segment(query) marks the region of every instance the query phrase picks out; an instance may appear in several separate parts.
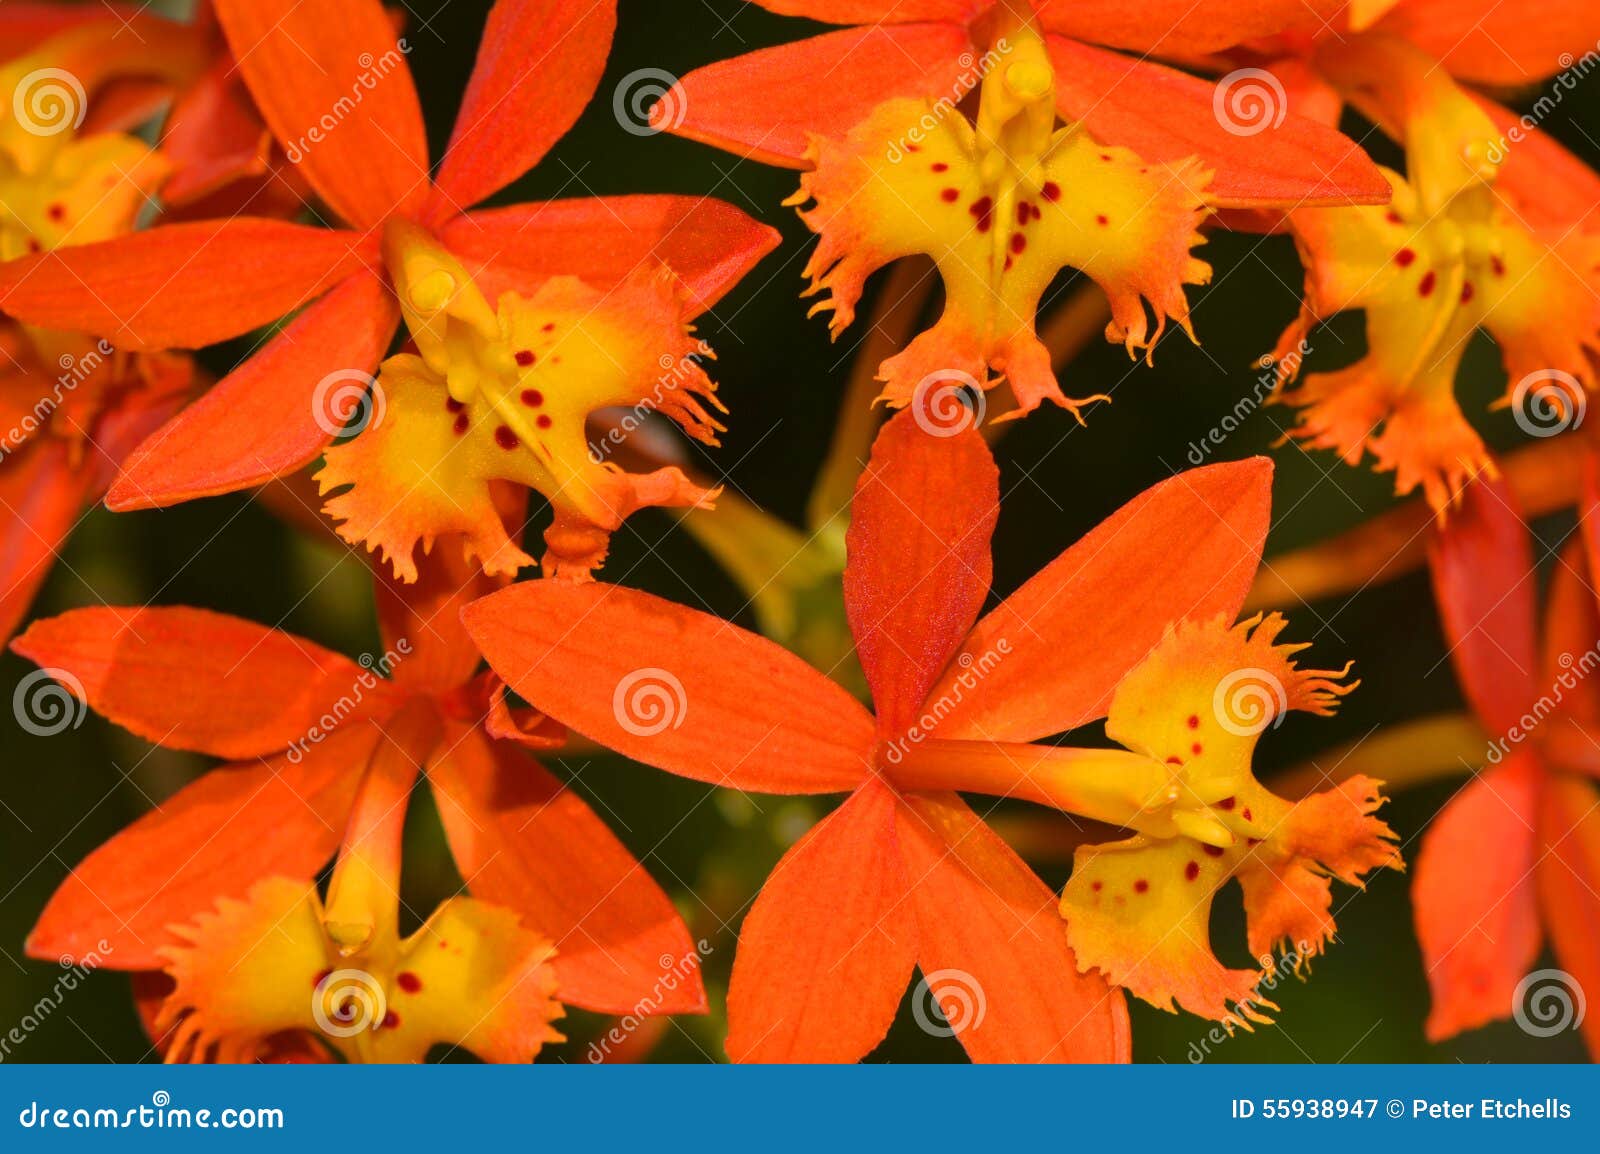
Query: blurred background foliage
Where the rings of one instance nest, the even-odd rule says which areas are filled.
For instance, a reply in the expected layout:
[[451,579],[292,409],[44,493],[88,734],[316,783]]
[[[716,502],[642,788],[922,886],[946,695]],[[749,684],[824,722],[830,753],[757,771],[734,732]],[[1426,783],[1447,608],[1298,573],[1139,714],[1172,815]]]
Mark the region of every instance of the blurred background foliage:
[[[640,138],[619,128],[611,97],[624,77],[642,67],[674,73],[821,30],[734,0],[621,0],[619,32],[605,79],[581,121],[536,170],[503,192],[495,202],[642,192],[712,194],[783,230],[784,243],[700,324],[719,357],[713,371],[732,416],[720,450],[684,449],[703,470],[797,526],[826,450],[863,324],[830,345],[823,321],[807,321],[798,295],[811,237],[781,201],[795,189],[795,176],[666,135]],[[1294,315],[1302,277],[1289,239],[1214,232],[1200,253],[1216,270],[1211,286],[1190,291],[1201,348],[1169,330],[1150,369],[1095,339],[1061,376],[1068,394],[1112,393],[1080,429],[1066,412],[1045,407],[998,442],[1004,502],[995,544],[997,595],[1010,591],[1128,498],[1195,462],[1190,447],[1256,388],[1255,362]],[[158,512],[89,515],[34,609],[40,616],[91,603],[197,605],[280,626],[351,655],[379,652],[367,571],[361,557],[297,534],[252,496],[233,495]],[[1383,873],[1363,892],[1337,888],[1339,938],[1304,984],[1290,976],[1270,995],[1282,1007],[1278,1024],[1218,1041],[1212,1023],[1132,1002],[1136,1060],[1154,1062],[1582,1061],[1577,1033],[1539,1040],[1505,1022],[1435,1047],[1422,1038],[1428,997],[1403,874]],[[605,755],[552,760],[550,767],[590,801],[679,903],[695,937],[706,941],[711,1017],[665,1022],[634,1037],[634,1052],[658,1061],[722,1061],[723,1003],[739,922],[775,859],[832,803],[726,793]],[[55,885],[92,849],[208,767],[204,759],[154,748],[91,714],[77,728],[43,739],[6,724],[0,743],[0,1034],[29,1015],[61,975],[55,963],[24,959],[22,941]],[[1354,660],[1362,685],[1332,720],[1296,716],[1264,736],[1257,764],[1263,775],[1367,735],[1378,726],[1460,707],[1425,574],[1416,573],[1351,597],[1294,608],[1288,638],[1316,643],[1308,656],[1322,666]],[[1281,443],[1286,411],[1258,408],[1209,459],[1270,453],[1277,465],[1270,554],[1320,540],[1392,505],[1390,480]],[[604,576],[757,627],[745,596],[671,515],[646,510],[616,534]],[[154,1061],[134,1013],[126,976],[105,971],[67,996],[5,1061]],[[455,115],[489,5],[486,0],[409,0],[411,55],[436,156]],[[410,824],[405,886],[410,909],[425,910],[460,887],[425,791],[417,793]],[[1481,334],[1466,360],[1460,392],[1467,414],[1496,450],[1524,441],[1508,412],[1486,410],[1506,385],[1493,348]],[[1543,126],[1590,163],[1600,165],[1600,80],[1588,79]],[[963,1061],[957,1042],[924,1034],[910,1011],[910,995],[875,1061]],[[1419,833],[1460,782],[1445,781],[1397,795],[1385,813],[1413,855]],[[1312,370],[1350,362],[1362,353],[1361,325],[1346,319],[1313,335]],[[1219,899],[1212,932],[1224,961],[1247,963],[1236,888]],[[611,1019],[569,1010],[566,1044],[546,1049],[543,1060],[580,1061]],[[1048,885],[1065,881],[1071,846],[1029,853]],[[1400,163],[1390,144],[1355,119],[1345,127],[1385,163]],[[0,689],[8,694],[32,667],[9,653],[0,659]],[[250,345],[242,341],[204,354],[210,367],[224,372]],[[1569,513],[1538,523],[1549,542],[1572,525]],[[1149,565],[1183,565],[1152,540]],[[1028,807],[1000,803],[996,816],[1028,818]]]

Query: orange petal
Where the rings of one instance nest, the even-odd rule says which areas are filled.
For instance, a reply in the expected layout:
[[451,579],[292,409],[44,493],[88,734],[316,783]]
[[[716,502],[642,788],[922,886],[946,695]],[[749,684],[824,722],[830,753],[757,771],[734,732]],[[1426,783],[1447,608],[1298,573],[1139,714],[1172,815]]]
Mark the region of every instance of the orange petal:
[[735,1062],[851,1062],[861,1059],[882,1040],[893,1020],[917,956],[917,921],[907,900],[908,880],[897,843],[895,795],[880,783],[866,783],[781,857],[742,924],[728,995],[727,1055]]
[[1147,0],[1132,5],[1113,0],[1033,0],[1044,29],[1069,37],[1159,56],[1207,53],[1290,29],[1316,30],[1341,7],[1341,0]]
[[1496,191],[1515,205],[1518,216],[1535,225],[1569,227],[1582,221],[1586,226],[1591,215],[1600,210],[1600,175],[1543,130],[1525,126],[1523,116],[1476,93],[1469,94],[1501,134],[1492,154],[1504,157],[1495,181]]
[[492,302],[507,290],[530,293],[552,276],[575,275],[602,291],[623,284],[640,269],[651,270],[663,263],[673,271],[691,300],[693,316],[711,307],[780,242],[780,234],[724,201],[700,197],[637,195],[581,198],[523,204],[461,215],[440,230],[441,241],[468,266],[477,284]]
[[1130,1060],[1131,1036],[1124,997],[1098,974],[1081,974],[1057,912],[1055,896],[974,812],[955,794],[907,794],[899,813],[899,840],[917,917],[917,960],[927,988],[917,987],[915,1011],[921,1020],[937,997],[945,1022],[975,1062],[1124,1062]]
[[109,942],[108,963],[120,969],[154,969],[163,965],[157,949],[176,942],[169,927],[189,921],[225,896],[242,897],[259,878],[277,873],[310,883],[336,850],[365,764],[379,736],[372,728],[363,726],[336,733],[292,762],[286,754],[255,764],[220,767],[189,784],[87,856],[58,887],[27,940],[31,957],[79,956]]
[[437,179],[436,201],[438,218],[446,218],[492,195],[538,163],[575,122],[593,94],[603,73],[616,23],[615,0],[498,0],[489,13],[476,60]]
[[361,272],[345,281],[294,319],[286,328],[175,419],[139,445],[108,495],[108,506],[117,511],[162,506],[257,485],[301,467],[321,453],[353,412],[369,402],[355,403],[392,339],[400,317],[388,287],[376,276]]
[[1524,84],[1569,68],[1574,57],[1593,50],[1600,37],[1600,12],[1587,0],[1536,0],[1511,8],[1494,0],[1405,0],[1394,7],[1376,28],[1416,43],[1454,76],[1468,82],[1508,86]]
[[473,895],[519,913],[527,925],[552,938],[558,951],[553,961],[563,1002],[608,1013],[698,1013],[706,1011],[698,951],[670,899],[586,803],[525,753],[510,743],[490,740],[478,729],[451,725],[428,772],[457,867]]
[[[1264,457],[1187,471],[1145,491],[1091,531],[981,620],[964,643],[960,655],[928,697],[931,702],[947,695],[953,704],[937,727],[938,737],[1033,742],[1103,716],[1119,679],[1148,653],[1174,621],[1236,614],[1258,564],[1269,521],[1272,466]],[[974,661],[992,667],[975,690],[957,690],[956,681]]]
[[1530,534],[1504,482],[1480,479],[1463,492],[1460,509],[1433,537],[1429,549],[1434,592],[1454,666],[1468,700],[1487,728],[1499,735],[1512,731],[1535,697],[1537,577]]
[[226,221],[171,224],[102,243],[66,247],[0,265],[0,307],[19,320],[47,328],[103,334],[118,350],[196,348],[238,335],[282,317],[362,268],[367,261],[353,234],[240,216]]
[[753,0],[760,6],[776,13],[836,24],[901,23],[920,21],[938,21],[965,24],[983,11],[991,0]]
[[1434,1002],[1425,1027],[1430,1040],[1437,1041],[1510,1015],[1516,985],[1540,953],[1540,933],[1534,879],[1537,851],[1535,829],[1544,774],[1532,755],[1520,754],[1472,779],[1440,813],[1424,834],[1417,858],[1413,895],[1416,929]]
[[215,11],[241,72],[267,124],[306,179],[341,219],[361,230],[378,224],[391,215],[413,211],[429,188],[429,157],[421,112],[406,56],[410,49],[403,37],[397,41],[392,24],[378,0],[350,0],[333,7],[309,6],[289,0],[216,0]]
[[522,583],[467,606],[462,619],[492,667],[524,699],[572,729],[638,761],[694,779],[761,793],[813,793],[851,790],[867,779],[874,740],[873,720],[847,692],[780,647],[710,615],[623,587],[547,580]]
[[[1080,121],[1096,139],[1132,149],[1148,161],[1170,163],[1193,160],[1212,175],[1203,197],[1215,207],[1290,206],[1387,202],[1390,192],[1378,169],[1357,144],[1333,128],[1297,112],[1262,79],[1238,78],[1233,86],[1200,79],[1158,64],[1135,60],[1051,35],[1047,41],[1057,73],[1057,108],[1065,121]],[[1226,100],[1257,92],[1262,94],[1264,114],[1256,131],[1257,117],[1246,114],[1230,125],[1218,112]]]
[[[1580,993],[1600,990],[1600,936],[1593,931],[1600,922],[1600,820],[1600,796],[1592,784],[1560,777],[1552,780],[1543,797],[1540,812],[1540,836],[1550,853],[1537,865],[1540,906],[1558,964]],[[1600,1016],[1595,1015],[1591,1004],[1581,1026],[1592,1058],[1600,1053]],[[1547,1029],[1552,1023],[1536,1014],[1537,1002],[1523,1001],[1537,1025]]]
[[11,644],[14,650],[53,673],[75,697],[116,723],[166,748],[193,750],[231,759],[271,755],[343,724],[359,729],[363,720],[384,716],[400,701],[394,690],[371,670],[308,641],[234,617],[186,607],[128,608],[90,607],[36,622]]
[[901,413],[880,431],[852,502],[844,581],[846,605],[859,656],[871,686],[881,734],[899,734],[910,724],[933,684],[973,624],[987,596],[992,570],[990,541],[999,511],[998,472],[985,442],[973,427],[962,428],[953,436],[930,434],[919,424],[916,413]]
[[404,645],[404,659],[394,664],[393,676],[397,683],[428,694],[443,694],[466,685],[480,666],[482,656],[460,622],[460,611],[466,604],[504,587],[506,580],[489,576],[457,550],[439,549],[423,558],[418,568],[419,580],[410,586],[398,581],[386,567],[380,567],[374,575],[376,609],[385,652],[395,652]]
[[898,97],[937,99],[970,90],[975,53],[965,28],[948,22],[851,28],[741,55],[691,71],[655,106],[650,119],[654,126],[767,164],[804,168],[812,135],[841,139],[879,104]]
[[69,460],[70,445],[63,441],[48,437],[7,454],[0,462],[0,644],[9,639],[27,613],[37,591],[49,575],[61,548],[84,512],[93,477],[89,468],[72,469]]

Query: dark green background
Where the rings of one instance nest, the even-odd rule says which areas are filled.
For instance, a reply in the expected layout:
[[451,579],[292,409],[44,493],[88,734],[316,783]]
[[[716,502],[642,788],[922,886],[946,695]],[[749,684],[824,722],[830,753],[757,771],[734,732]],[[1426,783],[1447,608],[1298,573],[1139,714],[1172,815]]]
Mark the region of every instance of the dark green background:
[[[581,121],[539,168],[496,200],[646,192],[711,193],[782,229],[785,243],[701,324],[720,357],[714,372],[732,414],[724,444],[701,462],[758,502],[797,522],[828,441],[857,330],[831,346],[821,320],[808,322],[797,296],[810,237],[781,202],[796,177],[668,136],[640,138],[621,131],[612,114],[611,94],[623,75],[650,66],[674,73],[817,30],[732,0],[622,0],[620,29],[605,81]],[[1124,501],[1185,465],[1187,448],[1254,387],[1252,364],[1294,314],[1300,273],[1290,241],[1216,232],[1200,254],[1215,267],[1213,286],[1190,291],[1203,352],[1173,331],[1161,343],[1154,368],[1131,367],[1121,348],[1095,342],[1062,377],[1069,395],[1114,390],[1115,404],[1094,409],[1087,429],[1047,406],[999,445],[1005,500],[996,542],[996,589],[1007,592]],[[234,495],[159,513],[94,514],[82,525],[36,607],[39,615],[99,602],[203,605],[295,631],[351,655],[378,650],[362,561],[299,538],[248,497]],[[203,759],[152,748],[91,715],[79,729],[43,739],[4,726],[0,802],[0,1034],[20,1019],[60,976],[54,963],[23,960],[22,940],[51,891],[83,855],[206,767]],[[1280,1024],[1209,1047],[1213,1061],[1579,1061],[1577,1034],[1537,1040],[1504,1023],[1437,1047],[1421,1037],[1428,995],[1411,926],[1406,876],[1386,872],[1363,894],[1340,890],[1340,940],[1315,966],[1312,981],[1279,986]],[[740,912],[778,855],[827,803],[728,795],[610,757],[563,767],[635,850],[714,949],[705,965],[716,1013],[670,1027],[654,1056],[667,1060],[721,1059],[721,1006]],[[1425,578],[1420,573],[1348,599],[1293,611],[1290,638],[1317,642],[1309,656],[1324,666],[1354,659],[1363,684],[1334,719],[1295,718],[1264,737],[1258,767],[1266,771],[1366,734],[1375,726],[1459,705]],[[1219,452],[1229,457],[1269,451],[1278,464],[1271,552],[1318,540],[1389,506],[1390,481],[1290,447],[1274,449],[1287,413],[1258,410]],[[668,515],[644,512],[616,535],[605,576],[754,625],[740,594]],[[122,975],[102,974],[74,992],[8,1061],[148,1060]],[[465,84],[487,3],[414,0],[410,55],[437,154]],[[457,886],[430,807],[415,806],[405,885],[412,908],[426,909]],[[1213,1027],[1196,1017],[1161,1013],[1134,1001],[1135,1056],[1143,1061],[1187,1062]],[[1496,448],[1520,441],[1510,416],[1485,410],[1505,384],[1492,344],[1480,338],[1469,355],[1461,395],[1472,419]],[[1591,78],[1544,126],[1593,163],[1596,99]],[[924,1036],[905,1007],[876,1060],[962,1060],[955,1041]],[[1455,787],[1444,784],[1397,797],[1385,813],[1414,854],[1417,835]],[[1313,370],[1353,359],[1361,349],[1361,325],[1342,323],[1316,341]],[[1214,928],[1225,960],[1245,962],[1235,891],[1224,892]],[[545,1059],[582,1061],[587,1041],[606,1020],[573,1011],[563,1026],[574,1040],[546,1051]],[[0,691],[7,693],[32,667],[10,654],[0,659]],[[1539,525],[1549,542],[1569,531],[1570,516]],[[227,369],[239,347],[207,353],[215,368]],[[1150,565],[1181,565],[1151,542]],[[1372,138],[1373,153],[1394,162],[1392,149]]]

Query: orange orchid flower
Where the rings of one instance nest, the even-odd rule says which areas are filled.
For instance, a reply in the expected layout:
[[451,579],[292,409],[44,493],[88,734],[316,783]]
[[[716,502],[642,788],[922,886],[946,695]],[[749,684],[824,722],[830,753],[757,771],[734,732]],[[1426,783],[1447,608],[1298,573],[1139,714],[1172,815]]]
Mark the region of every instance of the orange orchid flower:
[[[1161,947],[1160,913],[1112,918],[1127,934],[1114,943],[1102,911],[1080,907],[1069,885],[1065,933],[1051,893],[954,790],[1020,798],[1139,831],[1155,849],[1123,855],[1132,864],[1179,845],[1199,859],[1210,845],[1229,874],[1255,863],[1256,900],[1269,906],[1272,931],[1299,927],[1282,900],[1288,893],[1315,905],[1322,870],[1351,879],[1386,842],[1387,830],[1365,814],[1376,801],[1373,783],[1318,802],[1328,826],[1290,820],[1249,778],[1247,746],[1219,729],[1206,684],[1206,720],[1186,717],[1190,689],[1243,634],[1227,629],[1258,561],[1268,519],[1271,467],[1263,459],[1196,470],[1158,485],[1124,507],[979,621],[991,574],[989,539],[998,515],[998,471],[976,431],[929,437],[906,412],[884,426],[854,498],[844,582],[847,609],[877,714],[786,650],[708,615],[620,587],[540,581],[520,584],[468,606],[462,617],[492,666],[526,699],[579,732],[634,759],[689,778],[752,792],[849,795],[778,864],[744,921],[730,989],[728,1054],[736,1060],[858,1060],[883,1038],[915,964],[943,1003],[958,1003],[975,985],[987,1009],[956,1028],[969,1055],[979,1061],[1125,1060],[1130,1045],[1122,996],[1095,967],[1125,970],[1127,939],[1139,938],[1138,957]],[[1131,749],[1077,749],[1032,743],[1106,715],[1137,714],[1119,735]],[[1125,899],[1164,911],[1186,887],[1181,860],[1167,879],[1154,872]],[[1327,675],[1288,673],[1294,704],[1325,711],[1337,690]],[[1272,623],[1244,650],[1254,661],[1288,665]],[[1167,730],[1181,731],[1183,756],[1174,757]],[[1154,563],[1151,540],[1180,565]],[[938,983],[953,971],[964,978],[960,991]]]
[[[560,729],[507,702],[493,675],[474,675],[480,658],[456,618],[461,605],[499,583],[469,572],[458,556],[432,559],[414,586],[380,585],[378,609],[385,655],[359,664],[287,633],[192,608],[80,609],[35,624],[12,644],[108,718],[164,747],[202,752],[227,760],[89,855],[54,894],[26,944],[34,957],[78,956],[99,948],[108,967],[169,974],[173,984],[157,1016],[170,1059],[246,1061],[285,1049],[284,1034],[314,1037],[347,1057],[380,1061],[419,1060],[434,1043],[461,1045],[490,1060],[527,1061],[553,1033],[557,1002],[613,1013],[697,1013],[706,1009],[693,944],[670,900],[588,806],[524,752],[561,743]],[[473,897],[446,901],[411,937],[399,938],[400,832],[418,770],[426,770],[452,853]],[[319,894],[317,873],[337,854],[331,884]]]
[[[0,260],[126,235],[171,170],[168,160],[140,139],[117,129],[141,116],[130,85],[166,71],[163,84],[182,74],[192,54],[183,31],[163,21],[70,9],[9,5],[0,10],[0,29],[14,54],[0,63]],[[198,376],[186,355],[155,352],[124,353],[96,335],[22,325],[0,316],[0,641],[11,636],[49,572],[61,546],[86,509],[99,501],[127,455],[192,396]],[[159,49],[161,64],[147,60]]]
[[1441,515],[1469,480],[1496,471],[1490,454],[1454,399],[1456,376],[1469,340],[1481,328],[1496,338],[1509,378],[1504,404],[1517,406],[1520,424],[1540,436],[1571,423],[1594,379],[1600,351],[1600,255],[1600,178],[1546,135],[1518,124],[1515,114],[1458,86],[1433,58],[1404,41],[1374,33],[1316,46],[1299,91],[1314,83],[1337,92],[1322,108],[1335,116],[1343,96],[1406,149],[1406,174],[1385,171],[1395,193],[1391,207],[1296,211],[1287,218],[1307,271],[1304,306],[1271,355],[1286,386],[1300,374],[1313,325],[1344,310],[1362,310],[1366,318],[1368,353],[1346,369],[1308,374],[1281,396],[1300,410],[1293,435],[1354,465],[1370,452],[1379,471],[1393,471],[1399,495],[1419,489]]
[[[103,333],[119,348],[193,348],[236,336],[300,310],[277,335],[137,451],[107,497],[113,509],[158,506],[258,484],[314,460],[347,421],[405,314],[423,361],[396,365],[389,382],[397,393],[387,421],[370,421],[382,444],[351,452],[379,456],[386,469],[355,478],[330,465],[330,478],[357,484],[339,499],[348,534],[389,553],[401,575],[411,579],[414,544],[457,533],[498,573],[528,561],[506,538],[486,494],[491,477],[533,485],[559,505],[548,543],[553,564],[583,576],[603,558],[606,536],[637,505],[703,500],[674,470],[637,478],[590,460],[580,424],[589,410],[640,403],[685,416],[709,384],[686,353],[688,325],[776,243],[776,234],[725,203],[694,197],[589,198],[466,211],[534,166],[581,113],[603,71],[615,22],[614,0],[500,0],[493,8],[450,144],[432,179],[422,117],[401,41],[378,0],[348,0],[331,8],[282,0],[217,0],[214,7],[244,83],[277,140],[341,228],[319,228],[251,217],[169,224],[110,242],[30,257],[0,267],[0,308],[28,323]],[[408,488],[406,477],[440,464],[444,453],[455,502]],[[595,375],[596,349],[615,347],[617,359]],[[687,418],[692,434],[712,436],[712,424]]]
[[1211,84],[1166,67],[1135,60],[1096,45],[1156,52],[1213,50],[1311,17],[1301,2],[1093,4],[1044,0],[757,0],[774,11],[858,26],[710,65],[688,74],[652,111],[656,126],[761,160],[804,170],[794,202],[820,242],[806,271],[835,336],[851,324],[866,277],[890,261],[921,252],[935,260],[947,294],[943,319],[879,368],[888,405],[924,404],[934,382],[969,381],[988,390],[1004,376],[1023,415],[1047,399],[1077,414],[1082,403],[1063,394],[1035,327],[1035,314],[1054,277],[1065,267],[1083,271],[1106,293],[1112,309],[1106,337],[1148,357],[1170,318],[1193,336],[1184,285],[1207,283],[1211,268],[1190,253],[1213,208],[1385,202],[1389,190],[1362,151],[1333,129],[1299,117],[1286,119],[1264,143],[1231,133],[1214,111]]
[[[1456,672],[1468,702],[1491,737],[1487,762],[1429,824],[1418,853],[1413,896],[1417,931],[1433,999],[1426,1032],[1434,1041],[1531,1009],[1522,985],[1547,939],[1559,965],[1581,989],[1600,989],[1600,963],[1595,928],[1600,922],[1600,764],[1595,752],[1600,731],[1600,690],[1593,682],[1600,617],[1592,576],[1600,570],[1600,498],[1591,461],[1576,538],[1559,551],[1546,598],[1542,631],[1536,622],[1537,573],[1530,532],[1504,483],[1482,477],[1464,489],[1459,509],[1431,543],[1430,558],[1435,591]],[[1581,1024],[1590,1052],[1600,1058],[1600,1025],[1591,1014]]]

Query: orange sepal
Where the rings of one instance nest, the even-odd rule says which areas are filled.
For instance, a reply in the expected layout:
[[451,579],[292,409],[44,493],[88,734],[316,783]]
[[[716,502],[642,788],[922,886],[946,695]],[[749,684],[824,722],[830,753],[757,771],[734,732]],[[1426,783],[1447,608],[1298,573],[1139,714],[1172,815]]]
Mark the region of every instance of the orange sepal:
[[90,495],[93,479],[92,470],[72,467],[70,444],[49,437],[6,453],[0,464],[0,507],[6,515],[0,529],[0,644],[9,639],[28,611],[36,593],[50,573],[62,545],[79,520]]
[[[918,989],[915,997],[938,999],[945,1022],[975,1062],[1125,1062],[1131,1059],[1131,1034],[1124,997],[1098,974],[1080,974],[1050,891],[1021,860],[956,794],[907,794],[899,808],[899,845],[910,881],[917,922],[917,960],[928,990]],[[932,1009],[922,1000],[919,1014]]]
[[563,1001],[601,1013],[701,1013],[707,1009],[697,949],[672,903],[650,875],[583,800],[519,748],[465,726],[451,725],[427,770],[456,865],[473,895],[515,911],[555,942],[554,964]]
[[225,896],[242,897],[256,880],[271,873],[311,881],[336,851],[365,764],[380,735],[365,725],[337,732],[293,761],[286,755],[246,765],[222,766],[189,784],[87,856],[58,887],[28,937],[26,951],[35,958],[77,957],[108,942],[107,964],[119,969],[156,969],[163,964],[157,949],[175,942],[169,927],[189,921]]
[[215,13],[261,114],[290,158],[336,215],[358,229],[371,228],[393,214],[411,212],[421,204],[429,187],[429,159],[422,115],[406,56],[409,51],[378,0],[344,0],[336,5],[305,5],[289,0],[214,0]]
[[526,701],[576,731],[635,760],[697,780],[762,793],[817,793],[850,790],[867,780],[874,741],[874,721],[849,693],[779,646],[712,616],[641,592],[602,584],[545,580],[522,583],[467,606],[462,619],[491,666]]
[[603,74],[616,23],[616,0],[497,0],[487,19],[474,65],[436,181],[433,213],[441,220],[485,199],[531,169],[571,127],[590,100]]
[[908,880],[898,845],[895,795],[881,783],[869,781],[814,827],[779,860],[743,922],[728,994],[727,1054],[734,1062],[853,1062],[865,1056],[887,1034],[917,958],[917,920],[907,902]]
[[1512,7],[1492,0],[1402,0],[1375,26],[1378,30],[1409,40],[1440,62],[1439,66],[1462,81],[1499,86],[1524,85],[1570,67],[1574,56],[1592,51],[1600,40],[1600,11],[1588,0],[1532,0]]
[[117,511],[163,506],[260,484],[303,466],[318,455],[353,414],[363,410],[366,385],[396,330],[400,318],[389,289],[378,276],[359,272],[305,310],[267,344],[137,448],[108,494],[107,505]]
[[1158,56],[1179,56],[1214,51],[1288,30],[1317,31],[1337,10],[1344,0],[1143,0],[1135,5],[1116,0],[1032,0],[1044,29],[1070,37]]
[[371,254],[352,233],[239,216],[226,221],[171,224],[100,243],[64,247],[0,265],[0,307],[19,320],[46,328],[97,333],[121,350],[196,348],[236,336],[284,316],[363,267]]
[[[938,737],[1032,742],[1103,716],[1119,680],[1148,653],[1174,621],[1234,615],[1243,602],[1260,559],[1269,521],[1272,467],[1266,458],[1253,459],[1186,471],[1145,491],[1096,527],[980,620],[928,700],[948,697],[955,703],[937,726]],[[954,691],[968,658],[989,668],[975,691]]]
[[1417,934],[1432,995],[1432,1007],[1425,1026],[1428,1038],[1437,1041],[1511,1014],[1515,987],[1538,955],[1541,941],[1535,880],[1538,851],[1536,832],[1544,772],[1533,756],[1523,752],[1472,779],[1435,818],[1424,834],[1416,861],[1413,902]]
[[845,604],[858,655],[870,683],[880,732],[891,736],[906,729],[983,606],[992,573],[990,541],[999,512],[998,470],[983,439],[973,427],[945,436],[926,433],[915,413],[903,412],[887,423],[877,437],[852,501],[844,584]]
[[[1600,795],[1593,784],[1569,778],[1555,778],[1548,786],[1541,801],[1539,823],[1540,837],[1549,852],[1537,865],[1539,899],[1544,922],[1557,960],[1579,992],[1600,990],[1600,936],[1594,929],[1600,922]],[[1581,1025],[1592,1058],[1600,1061],[1600,1018],[1591,1003]],[[1537,1012],[1538,1003],[1525,1003],[1539,1025],[1547,1024]]]
[[57,677],[69,691],[107,718],[154,743],[233,759],[272,755],[312,734],[387,716],[401,698],[381,677],[347,658],[308,641],[231,616],[187,607],[118,608],[89,606],[33,623],[11,647]]

